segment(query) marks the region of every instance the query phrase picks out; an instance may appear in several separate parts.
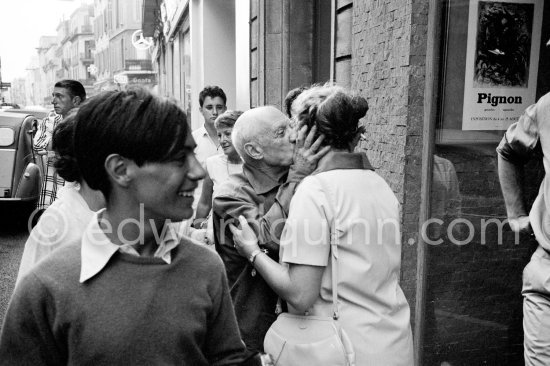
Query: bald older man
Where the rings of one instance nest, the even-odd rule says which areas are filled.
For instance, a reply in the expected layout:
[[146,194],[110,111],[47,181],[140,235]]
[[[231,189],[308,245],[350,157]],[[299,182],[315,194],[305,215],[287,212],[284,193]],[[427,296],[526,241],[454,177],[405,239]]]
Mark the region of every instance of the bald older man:
[[235,123],[232,134],[233,144],[244,162],[242,173],[233,176],[219,187],[219,193],[213,201],[213,215],[215,246],[225,264],[235,311],[242,337],[248,349],[252,351],[262,351],[264,337],[269,327],[276,318],[275,312],[277,296],[259,275],[257,275],[252,265],[254,258],[243,258],[235,249],[229,223],[238,223],[238,215],[243,215],[255,230],[260,245],[272,259],[278,260],[279,241],[292,197],[297,186],[302,179],[313,172],[320,158],[326,154],[327,148],[319,149],[323,136],[313,143],[315,131],[311,130],[306,139],[306,127],[297,132],[289,118],[273,106],[265,106],[252,109],[244,113]]

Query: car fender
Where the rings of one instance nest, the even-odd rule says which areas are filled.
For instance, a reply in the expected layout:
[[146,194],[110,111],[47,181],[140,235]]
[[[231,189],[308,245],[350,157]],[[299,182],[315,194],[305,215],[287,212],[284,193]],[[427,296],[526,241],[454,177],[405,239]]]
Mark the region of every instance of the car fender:
[[19,198],[22,200],[33,200],[38,199],[40,191],[41,185],[41,174],[38,165],[33,163],[29,163],[26,167],[24,173],[22,174],[17,186],[17,189],[14,198]]

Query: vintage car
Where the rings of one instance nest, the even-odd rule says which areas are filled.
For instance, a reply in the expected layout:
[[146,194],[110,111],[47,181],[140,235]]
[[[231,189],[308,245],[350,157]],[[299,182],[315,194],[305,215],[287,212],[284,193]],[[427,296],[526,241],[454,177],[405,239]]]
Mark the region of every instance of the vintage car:
[[41,173],[40,160],[31,147],[33,136],[36,131],[37,119],[33,112],[23,113],[19,112],[15,113],[4,111],[0,113],[0,213],[22,213],[29,214],[33,211],[39,197],[41,185]]

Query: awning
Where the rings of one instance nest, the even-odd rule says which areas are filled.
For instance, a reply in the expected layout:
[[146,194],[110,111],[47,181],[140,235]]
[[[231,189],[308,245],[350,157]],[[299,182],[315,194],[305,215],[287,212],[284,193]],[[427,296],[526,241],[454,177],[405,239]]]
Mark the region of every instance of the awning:
[[142,10],[142,26],[143,36],[148,37],[153,37],[155,29],[157,25],[157,18],[160,17],[160,0],[144,0]]

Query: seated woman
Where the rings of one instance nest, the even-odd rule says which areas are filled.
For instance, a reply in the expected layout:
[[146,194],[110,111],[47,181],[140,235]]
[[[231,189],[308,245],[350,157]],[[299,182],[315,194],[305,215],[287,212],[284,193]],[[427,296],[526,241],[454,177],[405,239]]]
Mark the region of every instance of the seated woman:
[[221,183],[228,179],[230,175],[242,172],[242,161],[233,145],[231,136],[234,124],[239,117],[243,112],[239,111],[228,110],[216,118],[215,122],[215,126],[220,144],[223,150],[223,154],[212,156],[206,159],[206,169],[207,173],[203,183],[201,196],[197,207],[197,211],[194,223],[194,228],[206,230],[204,239],[207,244],[214,244],[212,218],[211,213],[212,205],[212,201],[216,194],[217,189]]
[[287,304],[290,313],[326,316],[332,316],[332,288],[331,239],[337,240],[338,256],[337,261],[338,277],[339,323],[349,336],[356,352],[356,365],[413,365],[413,353],[409,306],[399,285],[401,252],[398,200],[386,182],[372,170],[365,155],[351,153],[362,130],[358,120],[364,116],[368,108],[365,99],[352,96],[337,86],[318,86],[305,91],[293,102],[293,116],[300,125],[316,126],[319,134],[326,136],[323,142],[331,147],[331,151],[320,160],[316,171],[302,181],[293,198],[281,240],[280,253],[281,265],[259,250],[255,236],[243,217],[239,219],[241,228],[231,227],[239,253],[251,261],[256,270]]
[[74,153],[73,142],[73,137],[75,122],[75,111],[57,125],[52,136],[52,147],[55,154],[54,165],[58,175],[62,177],[66,182],[59,192],[57,200],[45,210],[37,224],[31,232],[24,249],[16,283],[39,261],[61,246],[80,242],[81,236],[92,217],[94,212],[104,207],[105,203],[103,195],[100,191],[91,189],[80,174]]

